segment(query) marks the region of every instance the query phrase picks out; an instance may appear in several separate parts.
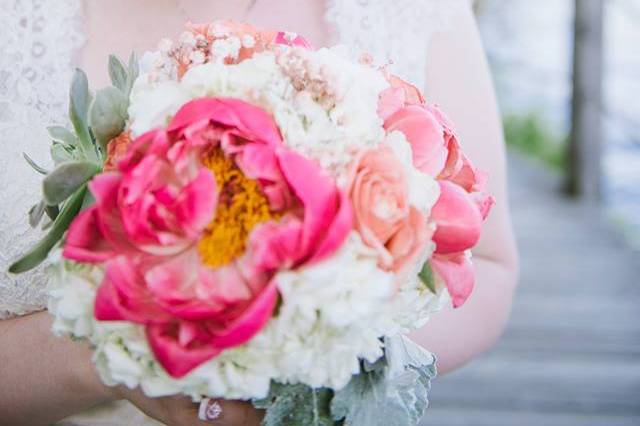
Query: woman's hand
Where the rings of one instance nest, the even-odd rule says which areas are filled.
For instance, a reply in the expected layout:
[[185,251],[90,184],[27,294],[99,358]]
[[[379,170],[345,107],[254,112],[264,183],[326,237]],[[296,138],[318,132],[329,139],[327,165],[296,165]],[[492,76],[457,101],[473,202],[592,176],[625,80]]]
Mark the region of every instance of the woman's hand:
[[170,426],[215,425],[227,426],[260,424],[261,413],[245,402],[218,400],[222,412],[216,419],[205,421],[198,420],[198,405],[183,397],[148,398],[141,391],[106,386],[101,382],[91,360],[92,351],[88,344],[54,336],[51,331],[52,318],[46,311],[0,322],[0,423],[7,426],[22,425],[36,426],[50,424],[97,405],[121,399],[127,399],[149,416]]
[[208,420],[199,419],[199,405],[192,402],[189,398],[177,396],[154,398],[150,398],[138,389],[132,390],[120,387],[114,391],[116,399],[125,399],[129,401],[149,416],[169,426],[203,426],[207,425],[232,426],[259,426],[263,416],[261,411],[257,410],[248,402],[243,401],[221,400],[214,401],[220,406],[219,415],[208,416]]

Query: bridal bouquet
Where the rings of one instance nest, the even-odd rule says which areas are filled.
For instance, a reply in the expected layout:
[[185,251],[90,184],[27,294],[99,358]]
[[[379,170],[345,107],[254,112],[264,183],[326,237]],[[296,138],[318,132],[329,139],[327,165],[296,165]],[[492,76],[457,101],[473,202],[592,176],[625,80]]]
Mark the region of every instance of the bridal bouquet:
[[44,175],[43,200],[29,211],[33,227],[46,215],[49,232],[39,245],[12,266],[13,273],[28,270],[49,257],[52,276],[49,310],[55,317],[54,332],[89,340],[95,348],[94,361],[105,383],[139,387],[150,396],[185,394],[196,400],[206,397],[253,400],[254,406],[266,409],[265,425],[297,424],[416,425],[426,409],[429,381],[435,374],[434,357],[402,335],[421,326],[447,300],[460,307],[472,291],[474,277],[469,250],[478,241],[482,223],[494,201],[482,191],[486,179],[463,154],[452,125],[437,107],[427,104],[418,89],[344,47],[313,49],[303,38],[292,33],[263,31],[244,24],[217,22],[205,25],[189,25],[178,41],[162,40],[158,50],[124,64],[113,56],[108,67],[113,86],[91,94],[84,73],[77,70],[70,95],[70,117],[73,128],[51,127],[53,171],[29,162]]

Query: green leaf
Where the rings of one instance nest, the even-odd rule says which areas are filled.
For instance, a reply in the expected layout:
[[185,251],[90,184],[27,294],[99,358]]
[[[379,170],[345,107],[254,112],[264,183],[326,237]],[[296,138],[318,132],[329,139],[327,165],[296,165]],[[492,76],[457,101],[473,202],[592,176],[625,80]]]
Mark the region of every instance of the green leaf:
[[431,292],[435,294],[437,293],[435,281],[435,277],[429,261],[426,261],[421,270],[418,275],[418,276],[422,282]]
[[82,70],[76,69],[71,86],[70,97],[69,115],[79,141],[79,149],[84,155],[86,159],[94,161],[98,159],[96,151],[89,131],[88,116],[89,107],[91,103],[92,97],[89,91],[88,82],[86,75]]
[[124,93],[127,91],[128,79],[128,72],[125,66],[122,62],[118,57],[114,55],[109,55],[108,69],[110,78],[113,85]]
[[129,58],[128,69],[128,73],[127,90],[124,92],[127,99],[129,99],[131,91],[135,82],[139,75],[139,61],[137,56],[135,52],[132,52]]
[[32,206],[28,213],[30,226],[33,228],[37,227],[41,220],[44,214],[45,210],[45,205],[44,201],[40,201],[39,203]]
[[265,399],[252,401],[255,408],[267,410],[261,426],[334,426],[330,411],[330,404],[333,394],[331,390],[325,388],[315,389],[303,384],[287,385],[272,382],[269,394]]
[[127,101],[121,90],[115,87],[109,87],[98,91],[90,109],[90,126],[103,151],[106,152],[106,145],[111,139],[117,136],[124,130],[127,116]]
[[59,142],[70,146],[74,147],[78,145],[78,137],[66,128],[61,126],[51,126],[47,128],[48,132],[53,141]]
[[74,154],[73,156],[74,150],[69,146],[58,142],[54,142],[51,147],[50,152],[56,166],[62,163],[74,160]]
[[84,161],[70,161],[60,165],[44,178],[43,183],[43,193],[45,202],[49,205],[56,205],[63,202],[96,174],[100,172],[100,168],[95,163]]
[[86,192],[86,186],[83,186],[73,195],[65,205],[46,236],[34,247],[26,254],[10,266],[9,271],[14,274],[25,272],[34,268],[44,261],[52,248],[58,243],[73,220],[79,212]]
[[423,417],[428,404],[428,392],[430,388],[430,381],[435,375],[435,357],[403,336],[399,336],[392,338],[385,338],[385,358],[374,365],[378,368],[370,368],[368,372],[363,370],[360,374],[354,376],[344,389],[336,392],[331,405],[331,411],[335,421],[344,420],[345,424],[351,426],[408,426],[417,425]]
[[31,167],[37,172],[41,174],[46,175],[50,172],[49,171],[42,167],[36,164],[27,154],[23,152],[23,156],[24,158]]

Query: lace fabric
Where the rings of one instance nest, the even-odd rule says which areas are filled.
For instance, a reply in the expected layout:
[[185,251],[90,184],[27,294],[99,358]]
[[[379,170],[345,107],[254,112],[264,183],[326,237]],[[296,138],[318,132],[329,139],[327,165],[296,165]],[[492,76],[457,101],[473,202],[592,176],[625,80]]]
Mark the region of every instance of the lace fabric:
[[[74,56],[83,43],[82,20],[82,0],[0,0],[0,119],[0,257],[0,319],[43,309],[46,303],[45,289],[46,277],[42,267],[17,277],[6,272],[10,262],[29,248],[42,235],[28,226],[26,214],[40,190],[40,178],[21,158],[22,152],[26,152],[40,164],[48,165],[48,140],[45,127],[54,123],[66,124],[67,94]],[[424,84],[428,45],[432,35],[450,27],[450,19],[460,8],[469,7],[469,0],[327,0],[326,20],[331,27],[335,42],[347,44],[372,54],[379,63],[384,63],[393,57],[392,71],[424,88]]]
[[40,232],[29,227],[26,214],[29,208],[37,200],[41,179],[22,158],[22,152],[27,153],[41,165],[48,165],[48,140],[45,127],[54,123],[65,123],[67,95],[74,53],[81,45],[83,40],[79,17],[82,0],[0,0],[0,94],[0,318],[29,313],[43,308],[45,304],[45,275],[42,267],[23,275],[11,275],[7,273],[8,265],[40,238]]
[[383,64],[388,63],[391,71],[421,88],[425,86],[428,45],[434,34],[451,28],[453,16],[461,10],[471,6],[471,0],[329,0],[325,19],[332,26],[333,42],[347,44],[372,55],[376,63]]

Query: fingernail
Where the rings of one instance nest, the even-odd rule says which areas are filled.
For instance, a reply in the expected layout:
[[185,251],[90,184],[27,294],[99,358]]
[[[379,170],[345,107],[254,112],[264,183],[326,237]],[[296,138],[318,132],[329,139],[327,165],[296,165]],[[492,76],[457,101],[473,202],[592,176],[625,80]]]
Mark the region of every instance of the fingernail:
[[215,420],[219,418],[222,413],[222,408],[219,402],[213,399],[209,398],[204,398],[200,403],[198,415],[199,419],[204,421]]

